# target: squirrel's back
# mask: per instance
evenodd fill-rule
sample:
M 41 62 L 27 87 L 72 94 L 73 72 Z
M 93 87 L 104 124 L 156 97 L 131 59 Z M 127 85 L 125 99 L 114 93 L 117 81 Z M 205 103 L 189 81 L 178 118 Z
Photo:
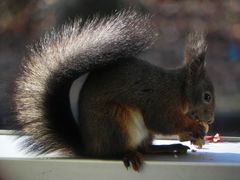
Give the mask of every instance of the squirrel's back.
M 116 13 L 113 15 L 102 19 L 96 18 L 83 24 L 78 20 L 69 25 L 65 25 L 58 31 L 53 30 L 32 47 L 23 61 L 20 72 L 16 80 L 13 100 L 16 119 L 21 129 L 22 135 L 26 135 L 32 137 L 25 143 L 30 149 L 42 153 L 51 152 L 57 150 L 62 150 L 71 153 L 77 153 L 81 152 L 81 137 L 78 127 L 73 119 L 70 107 L 69 96 L 69 91 L 73 81 L 77 78 L 85 73 L 102 67 L 124 59 L 123 57 L 130 57 L 135 56 L 140 52 L 152 44 L 156 36 L 156 31 L 151 22 L 151 17 L 147 15 L 143 15 L 131 9 Z

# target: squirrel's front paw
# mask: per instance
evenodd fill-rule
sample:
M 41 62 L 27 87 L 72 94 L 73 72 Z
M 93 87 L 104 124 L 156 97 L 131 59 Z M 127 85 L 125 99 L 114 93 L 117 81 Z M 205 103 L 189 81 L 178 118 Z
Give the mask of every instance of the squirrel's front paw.
M 196 147 L 200 148 L 205 144 L 204 140 L 204 136 L 207 134 L 208 130 L 208 124 L 202 121 L 197 121 L 194 125 L 188 132 L 184 132 L 179 134 L 179 140 L 182 141 L 191 141 L 192 144 L 198 146 Z
M 197 146 L 199 148 L 203 148 L 201 147 L 205 144 L 204 137 L 207 133 L 209 128 L 208 124 L 202 121 L 200 122 L 198 122 L 198 124 L 194 132 L 193 131 L 193 135 L 191 141 L 192 144 Z
M 196 139 L 191 140 L 191 144 L 195 145 L 198 149 L 201 149 L 202 147 L 205 143 L 204 139 L 198 138 Z
M 208 130 L 208 124 L 204 122 L 200 121 L 196 122 L 196 123 L 193 129 L 192 130 L 192 135 L 193 135 L 192 137 L 196 139 L 204 139 L 204 136 L 207 134 Z
M 187 132 L 179 134 L 179 139 L 181 142 L 184 141 L 191 141 L 191 144 L 195 145 L 196 146 L 198 147 L 196 148 L 202 148 L 202 147 L 205 143 L 203 138 L 197 137 L 199 138 L 193 137 L 193 133 L 191 132 Z

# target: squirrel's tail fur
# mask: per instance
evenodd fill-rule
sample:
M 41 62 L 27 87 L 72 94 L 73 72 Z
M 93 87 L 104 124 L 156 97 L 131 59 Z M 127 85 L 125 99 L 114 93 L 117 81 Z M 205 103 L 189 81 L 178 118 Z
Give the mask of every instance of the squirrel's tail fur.
M 80 20 L 74 22 L 70 25 L 64 25 L 60 31 L 52 31 L 43 38 L 30 49 L 30 52 L 23 61 L 20 72 L 15 83 L 14 99 L 13 100 L 15 104 L 14 108 L 17 121 L 23 134 L 31 137 L 27 144 L 29 149 L 42 153 L 46 153 L 61 150 L 79 154 L 80 150 L 81 139 L 78 130 L 78 126 L 76 125 L 71 112 L 69 98 L 69 91 L 73 81 L 80 76 L 85 73 L 117 61 L 122 57 L 130 56 L 134 56 L 152 44 L 156 36 L 156 32 L 151 23 L 151 16 L 140 14 L 134 10 L 124 10 L 113 15 L 102 19 L 97 18 L 85 22 L 83 26 Z

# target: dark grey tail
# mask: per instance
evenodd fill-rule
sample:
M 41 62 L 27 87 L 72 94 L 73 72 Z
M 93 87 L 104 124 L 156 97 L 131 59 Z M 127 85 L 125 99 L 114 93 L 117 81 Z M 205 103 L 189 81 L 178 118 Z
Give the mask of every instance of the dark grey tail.
M 23 62 L 21 71 L 16 81 L 16 85 L 14 97 L 16 118 L 21 127 L 23 134 L 31 136 L 31 141 L 27 141 L 31 149 L 41 153 L 45 153 L 57 150 L 68 151 L 72 153 L 79 153 L 81 149 L 81 139 L 70 109 L 69 92 L 72 82 L 78 77 L 87 72 L 115 62 L 121 57 L 134 56 L 152 44 L 156 36 L 156 32 L 151 23 L 151 18 L 147 15 L 142 15 L 132 10 L 125 10 L 114 15 L 103 19 L 95 19 L 87 22 L 82 27 L 80 21 L 75 21 L 73 24 L 64 26 L 59 32 L 54 31 L 45 36 L 39 43 L 32 48 L 30 53 Z

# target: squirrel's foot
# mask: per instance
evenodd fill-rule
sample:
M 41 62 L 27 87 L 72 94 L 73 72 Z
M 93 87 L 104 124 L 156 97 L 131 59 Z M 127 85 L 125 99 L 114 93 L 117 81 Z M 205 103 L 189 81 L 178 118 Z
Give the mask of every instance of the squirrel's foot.
M 133 151 L 130 151 L 126 153 L 123 159 L 123 162 L 125 166 L 128 169 L 131 165 L 132 167 L 135 171 L 139 171 L 141 168 L 143 164 L 143 159 L 144 161 L 143 155 L 141 153 Z

